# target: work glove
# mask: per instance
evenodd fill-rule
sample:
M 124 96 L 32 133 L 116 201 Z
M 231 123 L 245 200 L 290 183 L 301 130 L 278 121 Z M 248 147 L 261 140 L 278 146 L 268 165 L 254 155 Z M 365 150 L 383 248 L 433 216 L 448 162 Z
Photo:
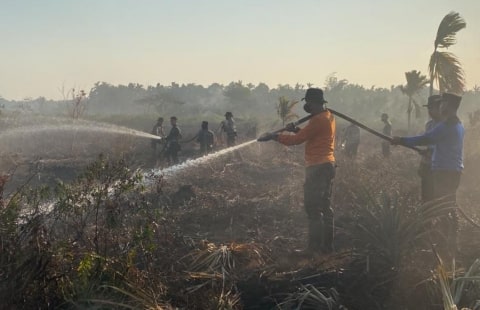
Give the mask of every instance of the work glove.
M 278 133 L 272 133 L 268 132 L 260 136 L 257 140 L 259 142 L 264 142 L 272 140 L 276 140 L 278 136 Z
M 296 124 L 293 123 L 288 123 L 285 128 L 286 131 L 296 133 L 300 130 L 300 128 L 294 125 Z

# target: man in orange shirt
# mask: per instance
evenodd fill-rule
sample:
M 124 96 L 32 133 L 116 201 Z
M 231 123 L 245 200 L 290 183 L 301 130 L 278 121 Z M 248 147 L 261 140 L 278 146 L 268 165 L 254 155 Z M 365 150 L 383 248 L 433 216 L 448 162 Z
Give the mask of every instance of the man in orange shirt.
M 308 219 L 308 242 L 307 253 L 319 252 L 328 253 L 333 252 L 334 226 L 333 210 L 331 206 L 331 199 L 335 167 L 334 149 L 335 141 L 335 118 L 325 106 L 327 102 L 324 98 L 322 89 L 316 88 L 311 88 L 306 91 L 304 110 L 312 115 L 307 125 L 301 129 L 296 128 L 292 125 L 287 126 L 287 130 L 296 134 L 267 134 L 267 138 L 262 140 L 275 140 L 285 145 L 296 145 L 305 143 L 305 155 L 306 175 L 304 187 L 304 204 Z

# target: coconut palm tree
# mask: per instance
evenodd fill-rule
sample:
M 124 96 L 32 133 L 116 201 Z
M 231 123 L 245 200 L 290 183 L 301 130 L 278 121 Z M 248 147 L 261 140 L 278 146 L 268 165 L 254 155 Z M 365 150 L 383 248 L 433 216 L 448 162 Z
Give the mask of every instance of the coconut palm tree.
M 440 92 L 448 91 L 456 93 L 462 93 L 465 85 L 465 79 L 464 72 L 458 59 L 453 53 L 438 50 L 441 49 L 447 49 L 456 43 L 456 33 L 466 27 L 466 22 L 458 13 L 452 11 L 443 18 L 439 26 L 434 44 L 434 51 L 431 56 L 429 65 L 430 77 L 430 95 L 433 95 L 433 85 L 436 80 L 437 81 Z
M 411 112 L 415 109 L 417 116 L 420 110 L 420 107 L 413 97 L 429 83 L 428 79 L 425 75 L 421 75 L 421 71 L 411 70 L 413 71 L 405 72 L 405 76 L 408 83 L 404 86 L 401 86 L 400 88 L 403 94 L 407 95 L 409 99 L 407 111 L 408 125 L 408 131 L 410 131 L 411 125 Z
M 281 118 L 283 126 L 285 126 L 285 123 L 296 118 L 299 118 L 297 114 L 293 113 L 293 109 L 298 103 L 298 101 L 290 100 L 283 96 L 278 99 L 279 101 L 277 105 L 277 113 L 280 118 Z

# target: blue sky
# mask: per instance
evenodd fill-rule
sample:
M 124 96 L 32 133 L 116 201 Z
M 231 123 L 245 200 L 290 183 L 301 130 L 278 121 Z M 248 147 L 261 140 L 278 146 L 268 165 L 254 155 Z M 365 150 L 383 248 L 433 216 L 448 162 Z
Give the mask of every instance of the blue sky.
M 0 0 L 0 95 L 8 99 L 43 96 L 56 99 L 61 98 L 60 87 L 89 90 L 97 80 L 117 85 L 132 82 L 147 85 L 178 83 L 193 83 L 208 85 L 214 82 L 225 83 L 240 80 L 254 83 L 265 82 L 271 86 L 309 82 L 322 86 L 327 75 L 336 72 L 338 77 L 369 87 L 373 85 L 385 87 L 405 83 L 404 72 L 416 69 L 425 74 L 438 25 L 445 14 L 453 10 L 459 12 L 467 22 L 467 28 L 458 33 L 458 43 L 450 49 L 460 58 L 466 72 L 468 89 L 480 84 L 480 0 L 373 0 L 301 1 L 279 0 L 236 1 L 222 0 L 179 0 L 175 1 L 149 0 L 36 0 Z

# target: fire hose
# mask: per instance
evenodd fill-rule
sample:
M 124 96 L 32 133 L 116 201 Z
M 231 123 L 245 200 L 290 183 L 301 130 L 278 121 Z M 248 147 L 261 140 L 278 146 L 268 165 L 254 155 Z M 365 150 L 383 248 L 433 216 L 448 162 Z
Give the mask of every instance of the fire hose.
M 389 142 L 392 142 L 393 138 L 377 131 L 363 124 L 348 116 L 344 114 L 329 108 L 328 110 L 333 114 L 353 124 L 380 138 Z M 268 135 L 276 134 L 284 131 L 288 130 L 289 127 L 293 127 L 305 122 L 314 116 L 311 114 L 300 119 L 290 124 L 285 127 L 280 129 L 263 135 L 258 138 L 257 141 L 265 141 L 264 138 Z M 403 146 L 411 149 L 421 153 L 423 149 L 413 146 L 409 146 L 401 144 Z
M 328 109 L 331 113 L 349 122 L 354 124 L 372 134 L 376 136 L 389 142 L 392 142 L 393 138 L 368 127 L 365 125 L 346 115 L 337 111 L 330 109 Z M 405 145 L 401 144 L 403 146 L 409 148 L 418 152 L 422 152 L 422 149 L 418 148 L 419 147 Z

